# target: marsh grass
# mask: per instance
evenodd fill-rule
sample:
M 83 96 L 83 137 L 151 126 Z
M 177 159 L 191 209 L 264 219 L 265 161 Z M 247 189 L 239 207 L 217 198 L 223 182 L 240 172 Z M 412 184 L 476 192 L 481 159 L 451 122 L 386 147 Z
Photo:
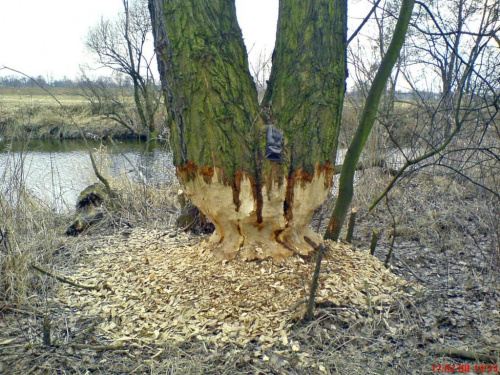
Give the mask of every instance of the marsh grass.
M 78 127 L 82 129 L 85 136 L 92 139 L 99 139 L 105 137 L 111 137 L 122 138 L 130 136 L 129 132 L 110 119 L 103 117 L 102 113 L 92 113 L 92 107 L 87 98 L 83 97 L 79 88 L 50 88 L 49 93 L 40 87 L 0 87 L 0 138 L 7 139 L 79 139 L 83 137 Z M 122 100 L 133 101 L 122 93 Z M 56 96 L 60 104 L 53 101 Z
M 25 153 L 12 153 L 5 160 L 6 165 L 2 166 L 3 174 L 0 178 L 0 226 L 3 236 L 0 246 L 0 300 L 7 304 L 20 305 L 26 303 L 29 297 L 38 292 L 37 278 L 30 267 L 31 263 L 45 263 L 52 260 L 52 255 L 63 243 L 60 236 L 61 227 L 65 218 L 56 213 L 54 209 L 34 195 L 26 185 Z

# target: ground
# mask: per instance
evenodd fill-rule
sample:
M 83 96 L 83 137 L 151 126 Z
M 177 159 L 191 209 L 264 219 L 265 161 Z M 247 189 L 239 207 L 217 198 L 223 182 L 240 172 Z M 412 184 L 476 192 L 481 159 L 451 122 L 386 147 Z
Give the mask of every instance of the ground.
M 48 251 L 47 255 L 30 258 L 49 271 L 95 289 L 90 290 L 74 287 L 33 270 L 23 271 L 34 286 L 23 302 L 16 304 L 7 299 L 0 301 L 0 373 L 11 374 L 333 374 L 424 374 L 446 372 L 465 373 L 468 367 L 471 373 L 494 373 L 500 349 L 500 219 L 498 202 L 465 182 L 445 175 L 420 173 L 404 181 L 392 192 L 387 201 L 370 214 L 365 208 L 388 181 L 382 170 L 376 169 L 362 172 L 357 181 L 355 203 L 360 207 L 353 245 L 330 243 L 323 267 L 314 321 L 300 321 L 304 306 L 302 302 L 308 291 L 314 258 L 292 258 L 279 264 L 263 261 L 244 263 L 232 262 L 216 263 L 203 252 L 205 236 L 179 232 L 162 216 L 171 211 L 173 224 L 176 212 L 164 190 L 148 191 L 145 197 L 143 185 L 126 202 L 126 213 L 111 220 L 112 226 L 98 227 L 75 239 L 55 237 L 45 245 L 37 236 L 44 231 L 29 232 L 37 241 L 26 238 L 19 250 L 30 248 L 37 252 Z M 316 215 L 313 226 L 322 229 L 331 210 L 329 201 Z M 373 228 L 380 230 L 379 244 L 373 258 L 367 253 Z M 387 270 L 383 265 L 392 242 L 394 227 L 396 232 L 391 265 Z M 45 233 L 56 229 L 46 216 Z M 0 242 L 1 262 L 5 259 L 5 242 Z M 172 186 L 172 198 L 176 197 L 177 187 Z M 3 286 L 7 278 L 0 274 Z
M 300 300 L 306 294 L 313 261 L 294 258 L 279 266 L 266 261 L 246 263 L 216 263 L 199 254 L 201 237 L 172 231 L 150 231 L 135 229 L 121 232 L 120 236 L 103 236 L 90 240 L 74 254 L 74 249 L 60 249 L 68 257 L 76 257 L 75 269 L 64 271 L 82 284 L 100 286 L 100 290 L 87 291 L 64 284 L 54 285 L 59 292 L 38 303 L 38 312 L 5 308 L 2 312 L 1 363 L 4 373 L 92 373 L 115 374 L 127 373 L 208 374 L 321 374 L 326 373 L 357 374 L 415 374 L 436 372 L 432 366 L 485 364 L 497 358 L 500 341 L 498 273 L 481 253 L 471 254 L 461 249 L 441 250 L 406 244 L 400 247 L 393 275 L 363 249 L 355 249 L 345 244 L 329 244 L 331 249 L 325 260 L 315 320 L 309 323 L 299 322 Z M 480 353 L 491 357 L 489 361 L 441 356 L 438 351 L 448 348 L 463 349 L 474 355 Z M 42 316 L 49 314 L 53 347 L 42 345 Z M 364 278 L 369 283 L 358 283 Z

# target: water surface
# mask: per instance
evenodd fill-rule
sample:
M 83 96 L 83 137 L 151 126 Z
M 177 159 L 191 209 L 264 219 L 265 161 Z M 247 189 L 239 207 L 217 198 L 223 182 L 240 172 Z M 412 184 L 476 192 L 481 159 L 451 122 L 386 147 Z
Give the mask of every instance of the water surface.
M 173 168 L 171 154 L 166 151 L 163 145 L 157 144 L 148 144 L 138 141 L 125 141 L 110 143 L 88 142 L 88 147 L 80 140 L 35 140 L 28 142 L 17 141 L 11 142 L 0 141 L 0 189 L 8 195 L 16 191 L 16 187 L 24 186 L 35 196 L 60 211 L 72 209 L 80 192 L 89 185 L 97 181 L 91 165 L 88 148 L 91 149 L 101 170 L 104 175 L 118 176 L 123 173 L 136 182 L 145 182 L 156 184 L 171 181 Z

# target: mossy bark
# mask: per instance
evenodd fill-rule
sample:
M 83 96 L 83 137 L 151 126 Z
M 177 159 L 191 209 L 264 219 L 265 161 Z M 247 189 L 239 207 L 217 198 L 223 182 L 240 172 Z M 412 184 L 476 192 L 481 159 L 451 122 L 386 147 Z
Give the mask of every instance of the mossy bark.
M 285 132 L 292 170 L 302 169 L 311 174 L 317 163 L 334 165 L 336 155 L 347 73 L 346 56 L 346 32 L 347 0 L 282 0 L 280 3 L 276 45 L 272 61 L 273 65 L 268 87 L 262 104 L 268 108 L 274 123 Z
M 415 2 L 414 0 L 403 0 L 401 5 L 400 14 L 394 30 L 391 42 L 385 55 L 382 60 L 369 91 L 363 110 L 360 122 L 357 128 L 354 136 L 347 150 L 339 180 L 339 192 L 334 209 L 324 236 L 327 239 L 338 240 L 353 197 L 354 191 L 353 186 L 355 173 L 363 149 L 374 125 L 382 95 L 393 68 L 398 58 L 403 45 Z
M 153 28 L 162 81 L 168 103 L 170 114 L 171 145 L 174 152 L 174 164 L 179 167 L 191 162 L 200 167 L 218 167 L 223 169 L 226 177 L 232 180 L 236 171 L 242 169 L 254 174 L 256 164 L 254 154 L 255 149 L 254 140 L 262 123 L 259 117 L 259 109 L 257 101 L 257 93 L 248 69 L 247 56 L 240 29 L 237 25 L 234 2 L 223 0 L 150 0 L 150 11 L 153 17 Z
M 149 0 L 159 68 L 168 111 L 172 146 L 177 175 L 186 193 L 197 207 L 214 223 L 216 230 L 211 239 L 213 254 L 220 259 L 281 259 L 296 253 L 306 255 L 314 250 L 305 240 L 306 236 L 317 242 L 321 239 L 308 228 L 313 212 L 323 201 L 331 188 L 346 75 L 346 0 L 316 1 L 283 0 L 280 5 L 277 41 L 270 84 L 263 106 L 259 107 L 256 88 L 249 73 L 247 57 L 241 33 L 237 23 L 234 2 L 221 0 Z M 285 133 L 285 159 L 280 162 L 272 162 L 264 158 L 266 123 L 272 123 Z

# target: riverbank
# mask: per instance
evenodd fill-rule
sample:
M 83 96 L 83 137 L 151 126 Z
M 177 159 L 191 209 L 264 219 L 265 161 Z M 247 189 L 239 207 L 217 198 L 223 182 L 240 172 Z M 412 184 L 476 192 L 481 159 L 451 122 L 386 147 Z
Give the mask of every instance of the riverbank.
M 436 372 L 439 365 L 460 366 L 464 370 L 497 362 L 500 342 L 498 224 L 499 212 L 491 197 L 464 183 L 441 176 L 418 174 L 404 186 L 396 187 L 391 200 L 370 214 L 366 205 L 388 180 L 380 168 L 364 171 L 357 185 L 358 222 L 354 235 L 354 246 L 339 244 L 350 255 L 345 259 L 331 248 L 325 259 L 315 320 L 306 324 L 288 316 L 302 304 L 273 305 L 274 299 L 289 292 L 299 298 L 307 293 L 314 259 L 293 260 L 293 268 L 264 262 L 215 264 L 202 253 L 204 236 L 180 232 L 173 226 L 179 210 L 175 200 L 178 185 L 166 185 L 156 190 L 126 179 L 112 182 L 121 189 L 121 205 L 102 222 L 80 237 L 70 238 L 61 235 L 68 220 L 26 200 L 12 212 L 0 211 L 0 218 L 10 217 L 7 242 L 0 243 L 1 258 L 0 321 L 0 367 L 6 373 L 85 373 L 89 371 L 104 374 L 128 373 L 245 374 L 416 374 Z M 389 276 L 376 284 L 372 279 L 354 280 L 351 276 L 367 269 L 362 259 L 368 259 Z M 29 267 L 34 262 L 42 268 L 79 284 L 96 288 L 88 290 L 66 284 Z M 403 295 L 384 290 L 395 276 L 407 282 L 410 287 Z M 367 249 L 373 229 L 381 231 L 374 259 L 370 257 Z M 392 247 L 394 257 L 390 270 L 385 270 L 381 265 Z M 312 223 L 325 230 L 318 222 L 321 211 Z M 327 201 L 325 215 L 329 214 Z
M 358 174 L 353 205 L 359 208 L 352 246 L 342 243 L 332 245 L 325 257 L 321 274 L 315 319 L 311 322 L 299 321 L 310 284 L 314 259 L 292 258 L 288 265 L 273 264 L 269 261 L 216 263 L 209 259 L 203 244 L 206 237 L 180 231 L 175 222 L 181 211 L 170 159 L 165 160 L 163 184 L 152 183 L 147 169 L 159 163 L 158 153 L 139 159 L 128 156 L 126 173 L 111 173 L 114 161 L 104 145 L 96 154 L 101 172 L 105 174 L 117 196 L 117 203 L 103 210 L 103 219 L 76 238 L 63 235 L 74 218 L 69 214 L 58 214 L 50 205 L 63 197 L 63 192 L 75 187 L 76 177 L 50 195 L 50 202 L 37 197 L 24 172 L 28 169 L 42 171 L 26 154 L 9 152 L 10 175 L 4 174 L 0 186 L 0 373 L 13 374 L 97 373 L 200 374 L 417 374 L 459 369 L 464 373 L 497 362 L 500 344 L 500 211 L 496 197 L 461 178 L 436 168 L 429 174 L 420 169 L 394 187 L 387 199 L 371 212 L 366 208 L 392 179 L 382 168 L 368 168 Z M 61 107 L 34 95 L 31 100 L 19 99 L 26 106 L 18 106 L 23 126 L 33 124 Z M 51 152 L 45 160 L 39 153 L 35 158 L 51 168 L 40 180 L 56 180 L 56 175 L 69 175 L 56 161 L 64 158 Z M 88 118 L 84 103 L 61 91 L 60 96 L 72 117 Z M 312 227 L 323 233 L 335 199 L 334 192 L 313 219 Z M 85 173 L 73 166 L 82 164 L 73 155 L 63 162 L 81 176 Z M 404 294 L 387 288 L 394 279 L 404 280 Z M 376 229 L 379 239 L 373 258 L 369 253 L 370 238 Z M 379 271 L 377 279 L 365 274 L 370 264 Z M 2 97 L 2 108 L 10 107 L 8 96 Z M 67 121 L 64 110 L 57 121 Z M 35 129 L 33 136 L 47 133 Z
M 0 87 L 0 139 L 80 139 L 84 137 L 88 139 L 101 139 L 110 137 L 116 139 L 136 138 L 135 134 L 119 124 L 95 108 L 91 102 L 85 97 L 79 88 L 50 88 L 46 91 L 38 87 Z M 127 101 L 131 102 L 130 92 L 126 91 L 120 91 L 120 95 Z

